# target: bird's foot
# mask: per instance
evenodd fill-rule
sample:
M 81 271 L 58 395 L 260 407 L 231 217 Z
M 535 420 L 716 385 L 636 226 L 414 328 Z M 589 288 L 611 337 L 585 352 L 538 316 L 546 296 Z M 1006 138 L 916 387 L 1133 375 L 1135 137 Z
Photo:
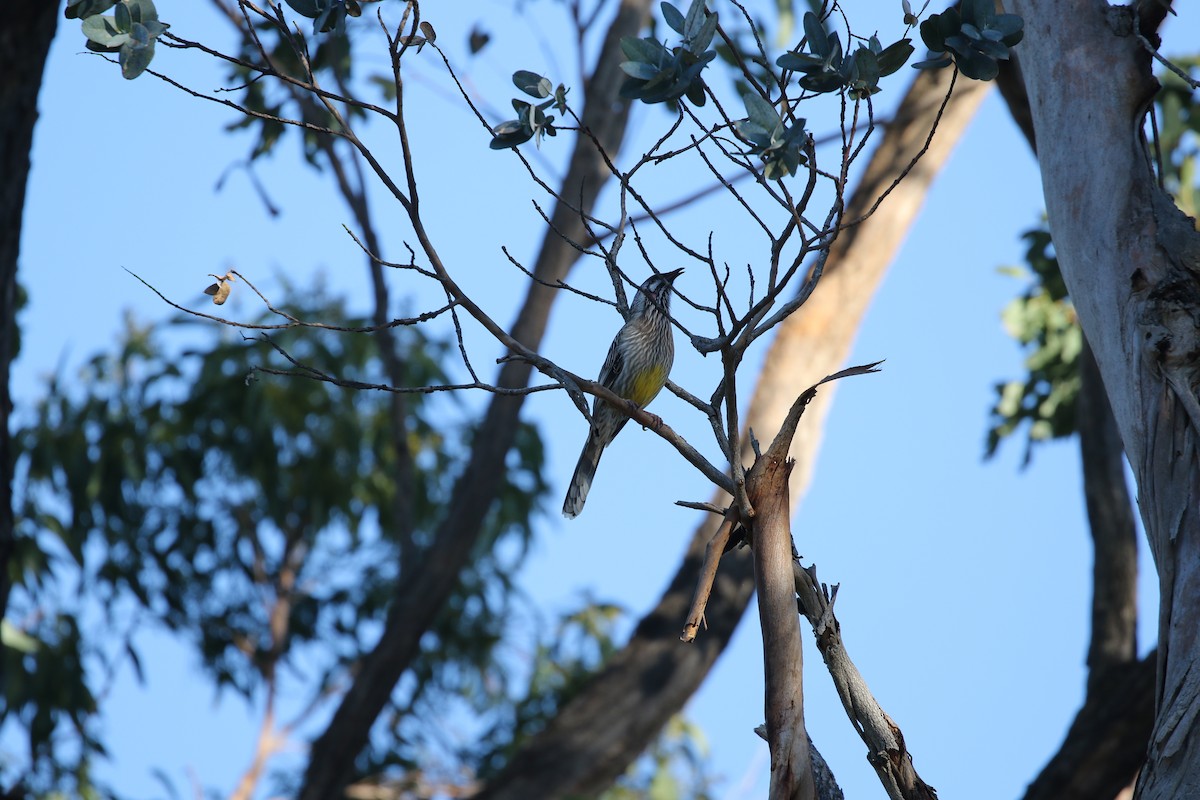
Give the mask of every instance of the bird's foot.
M 643 425 L 643 430 L 649 429 L 658 430 L 663 424 L 662 418 L 651 412 L 645 411 L 644 413 L 648 416 L 650 421 L 648 425 Z M 644 410 L 630 399 L 625 402 L 627 402 L 631 415 L 638 410 Z

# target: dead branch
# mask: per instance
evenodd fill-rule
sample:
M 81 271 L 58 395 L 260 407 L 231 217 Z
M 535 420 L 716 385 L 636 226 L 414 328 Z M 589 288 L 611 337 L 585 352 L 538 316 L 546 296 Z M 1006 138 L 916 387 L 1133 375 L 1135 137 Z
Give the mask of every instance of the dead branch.
M 936 792 L 918 776 L 914 768 L 900 728 L 882 709 L 847 653 L 833 606 L 836 590 L 832 593 L 817 581 L 815 565 L 804 569 L 797 560 L 793 564 L 794 584 L 802 613 L 812 626 L 818 649 L 822 655 L 848 717 L 868 748 L 868 758 L 891 800 L 937 800 Z
M 724 514 L 723 522 L 706 547 L 701 573 L 687 618 L 679 639 L 684 642 L 692 642 L 704 620 L 704 611 L 711 593 L 721 557 L 731 548 L 731 536 L 739 516 L 736 508 L 731 506 Z

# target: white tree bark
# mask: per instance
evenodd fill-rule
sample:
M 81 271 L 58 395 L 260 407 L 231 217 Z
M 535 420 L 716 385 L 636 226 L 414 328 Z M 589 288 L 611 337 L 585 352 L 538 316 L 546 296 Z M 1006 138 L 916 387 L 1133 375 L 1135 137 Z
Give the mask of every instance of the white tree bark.
M 1135 34 L 1133 11 L 1094 0 L 1015 0 L 1005 5 L 1025 18 L 1026 38 L 1017 48 L 1031 104 L 1048 216 L 1058 259 L 1088 341 L 1093 347 L 1138 486 L 1140 510 L 1161 579 L 1160 639 L 1156 721 L 1147 762 L 1136 795 L 1144 799 L 1200 797 L 1200 500 L 1200 402 L 1200 238 L 1193 223 L 1157 184 L 1141 124 L 1156 87 L 1147 43 Z

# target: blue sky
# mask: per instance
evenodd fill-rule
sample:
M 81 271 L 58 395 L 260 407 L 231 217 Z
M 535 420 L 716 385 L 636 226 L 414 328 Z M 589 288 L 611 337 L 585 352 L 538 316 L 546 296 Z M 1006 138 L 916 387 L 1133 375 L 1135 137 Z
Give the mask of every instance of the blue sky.
M 1091 563 L 1076 446 L 1067 442 L 1041 447 L 1031 467 L 1021 471 L 1019 442 L 983 463 L 983 445 L 994 382 L 1021 374 L 1021 355 L 1000 326 L 999 311 L 1023 286 L 995 269 L 1021 259 L 1020 233 L 1037 222 L 1042 206 L 1036 165 L 993 91 L 940 176 L 862 327 L 851 362 L 887 359 L 883 372 L 839 386 L 813 482 L 794 520 L 797 544 L 825 581 L 842 585 L 836 606 L 850 653 L 885 709 L 902 727 L 920 774 L 945 797 L 1016 798 L 1056 748 L 1083 696 Z M 122 269 L 133 270 L 176 301 L 204 309 L 207 274 L 237 268 L 270 294 L 283 274 L 300 283 L 315 274 L 365 304 L 365 276 L 359 252 L 340 227 L 349 218 L 326 182 L 298 162 L 294 141 L 260 167 L 260 178 L 284 213 L 270 219 L 237 162 L 248 152 L 247 138 L 222 132 L 233 112 L 189 98 L 149 76 L 127 84 L 113 66 L 85 53 L 74 21 L 63 21 L 49 59 L 36 134 L 19 270 L 31 302 L 21 321 L 24 350 L 14 368 L 13 391 L 19 410 L 33 403 L 45 377 L 61 366 L 67 371 L 113 340 L 127 309 L 142 320 L 164 318 L 170 310 Z M 521 582 L 548 615 L 577 606 L 585 592 L 626 606 L 633 621 L 658 598 L 697 519 L 663 498 L 706 499 L 711 490 L 658 439 L 631 426 L 607 452 L 584 515 L 569 524 L 555 512 L 587 428 L 564 395 L 541 392 L 525 405 L 549 442 L 548 475 L 556 488 Z M 413 137 L 433 236 L 453 270 L 503 324 L 510 321 L 525 284 L 499 251 L 502 244 L 529 262 L 543 230 L 529 200 L 545 201 L 510 155 L 487 151 L 485 135 L 457 103 L 439 61 L 429 56 L 413 67 L 410 106 L 421 111 Z M 108 700 L 105 732 L 113 754 L 100 776 L 136 797 L 162 795 L 150 769 L 161 768 L 183 789 L 194 779 L 227 793 L 251 758 L 258 713 L 233 697 L 215 697 L 199 671 L 196 655 L 161 633 L 144 634 L 147 688 L 122 670 Z M 502 113 L 513 93 L 507 75 L 522 67 L 570 81 L 559 4 L 529 2 L 518 16 L 508 3 L 457 3 L 427 10 L 456 68 Z M 766 747 L 751 731 L 762 719 L 761 651 L 753 608 L 687 712 L 706 731 L 725 800 L 760 797 L 765 792 Z M 806 633 L 807 717 L 810 731 L 851 798 L 885 797 Z M 563 302 L 552 320 L 544 354 L 585 375 L 596 371 L 619 320 L 612 312 L 575 299 Z M 160 2 L 160 15 L 183 38 L 229 43 L 203 4 Z M 216 89 L 223 79 L 206 59 L 161 48 L 153 66 L 202 90 Z M 698 242 L 718 219 L 717 245 L 735 254 L 749 239 L 733 224 L 702 209 L 676 223 Z M 704 397 L 710 392 L 716 368 L 680 343 L 674 379 Z M 652 409 L 696 441 L 707 428 L 686 405 L 664 394 Z M 856 6 L 860 28 L 899 34 L 899 2 Z M 1142 650 L 1153 645 L 1155 590 L 1149 555 L 1142 552 Z M 667 118 L 660 110 L 641 108 L 630 129 L 637 148 L 653 140 Z M 1195 10 L 1167 24 L 1166 53 L 1195 44 Z M 376 195 L 388 249 L 400 254 L 401 212 Z M 466 56 L 465 36 L 475 20 L 492 33 L 492 45 L 476 60 Z M 537 162 L 556 175 L 568 148 L 562 140 L 546 143 Z M 434 294 L 402 277 L 392 290 L 418 308 Z M 476 363 L 487 370 L 498 348 L 469 330 Z M 256 310 L 246 292 L 237 292 L 226 308 L 247 318 Z M 594 271 L 572 278 L 603 292 L 605 279 Z M 703 292 L 702 275 L 684 274 L 682 291 Z M 669 174 L 658 188 L 669 198 L 683 181 Z M 999 749 L 1004 773 L 978 767 Z M 393 157 L 384 134 L 373 130 L 381 157 Z

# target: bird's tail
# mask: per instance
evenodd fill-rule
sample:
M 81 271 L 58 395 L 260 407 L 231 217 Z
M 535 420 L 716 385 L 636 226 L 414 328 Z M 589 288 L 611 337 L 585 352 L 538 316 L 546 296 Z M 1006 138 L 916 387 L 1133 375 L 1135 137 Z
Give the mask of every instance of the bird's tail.
M 595 432 L 591 431 L 580 456 L 569 486 L 563 506 L 563 515 L 572 520 L 581 513 L 590 489 L 604 446 Z

